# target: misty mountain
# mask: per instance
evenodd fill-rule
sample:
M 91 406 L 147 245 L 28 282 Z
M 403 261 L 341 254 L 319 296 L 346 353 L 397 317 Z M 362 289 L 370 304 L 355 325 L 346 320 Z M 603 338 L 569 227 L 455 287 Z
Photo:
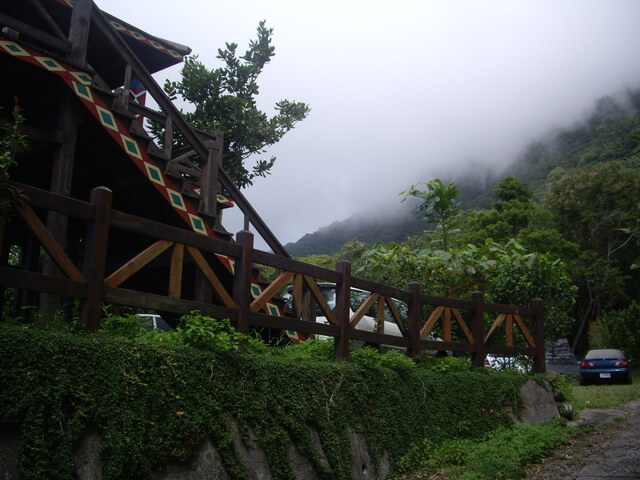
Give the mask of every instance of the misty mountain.
M 337 251 L 345 244 L 355 239 L 370 244 L 375 243 L 379 241 L 385 243 L 393 241 L 402 242 L 412 235 L 419 235 L 427 226 L 422 219 L 422 215 L 418 215 L 411 207 L 407 205 L 405 211 L 399 214 L 374 218 L 370 215 L 355 215 L 345 220 L 335 222 L 328 226 L 324 227 L 313 233 L 305 235 L 295 243 L 289 243 L 284 246 L 292 256 L 298 257 L 316 254 L 329 254 Z
M 488 208 L 496 198 L 493 192 L 501 179 L 507 176 L 515 176 L 533 188 L 535 192 L 541 193 L 549 176 L 566 169 L 587 168 L 593 164 L 615 159 L 625 161 L 640 149 L 640 89 L 627 91 L 623 95 L 607 96 L 596 101 L 591 113 L 580 123 L 552 132 L 544 137 L 531 142 L 513 162 L 501 172 L 483 171 L 481 167 L 467 169 L 468 173 L 462 172 L 456 176 L 455 181 L 460 191 L 460 208 Z M 358 240 L 371 244 L 379 241 L 385 243 L 390 241 L 403 242 L 410 236 L 418 235 L 427 228 L 421 215 L 415 213 L 411 205 L 405 204 L 401 214 L 389 214 L 382 211 L 376 218 L 368 214 L 355 215 L 343 221 L 337 221 L 312 233 L 306 234 L 298 241 L 284 245 L 294 257 L 337 252 L 347 241 Z M 442 175 L 441 180 L 446 183 L 453 180 Z

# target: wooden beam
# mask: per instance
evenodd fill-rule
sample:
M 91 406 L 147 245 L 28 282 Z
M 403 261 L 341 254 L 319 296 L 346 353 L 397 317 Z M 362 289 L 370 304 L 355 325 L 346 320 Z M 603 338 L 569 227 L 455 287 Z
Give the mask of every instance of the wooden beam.
M 242 254 L 235 259 L 235 265 L 233 283 L 233 299 L 238 307 L 238 323 L 236 327 L 238 331 L 245 334 L 249 334 L 250 324 L 250 306 L 252 299 L 252 291 L 251 287 L 253 275 L 253 259 L 252 255 L 253 249 L 253 233 L 246 231 L 241 231 L 236 234 L 236 241 L 242 248 Z
M 266 288 L 262 291 L 261 295 L 252 301 L 250 308 L 251 312 L 256 312 L 262 309 L 270 299 L 284 287 L 293 276 L 295 272 L 283 272 Z
M 304 278 L 306 284 L 313 296 L 315 300 L 329 322 L 330 323 L 336 325 L 340 325 L 340 322 L 333 311 L 328 305 L 325 299 L 316 283 L 312 277 L 305 275 Z
M 488 341 L 499 327 L 502 326 L 507 314 L 503 313 L 500 313 L 490 328 L 484 340 L 484 343 L 487 343 Z
M 169 283 L 168 296 L 175 298 L 181 298 L 182 276 L 184 260 L 184 244 L 174 244 L 173 250 L 170 263 Z
M 385 296 L 386 305 L 389 307 L 390 311 L 398 326 L 403 335 L 406 335 L 406 331 L 402 317 L 399 311 L 395 302 L 392 297 Z
M 351 318 L 349 323 L 351 328 L 355 328 L 362 318 L 367 311 L 372 307 L 373 303 L 377 301 L 380 295 L 376 293 L 371 293 L 363 303 L 359 307 Z
M 303 304 L 303 275 L 299 274 L 295 274 L 293 282 L 293 287 L 292 291 L 293 299 L 292 303 L 294 314 L 296 318 L 300 318 L 303 314 L 302 306 Z
M 22 201 L 16 201 L 13 206 L 23 219 L 29 226 L 40 241 L 43 247 L 47 252 L 56 264 L 68 278 L 70 278 L 82 281 L 87 281 L 82 274 L 69 258 L 60 245 L 50 233 L 29 205 Z
M 412 299 L 409 303 L 408 322 L 408 332 L 410 343 L 409 354 L 412 356 L 417 356 L 420 352 L 420 329 L 419 322 L 422 306 L 420 299 L 420 284 L 416 282 L 411 282 L 408 286 L 409 291 L 412 295 Z
M 74 279 L 68 279 L 59 277 L 55 277 L 27 271 L 14 267 L 0 266 L 0 284 L 14 288 L 44 292 L 52 294 L 80 298 L 85 298 L 87 294 L 87 282 Z
M 379 295 L 377 303 L 376 322 L 376 332 L 384 335 L 385 329 L 385 301 L 384 296 Z
M 167 240 L 159 240 L 153 244 L 123 265 L 111 274 L 105 279 L 105 285 L 111 287 L 116 287 L 120 285 L 138 271 L 156 258 L 167 249 L 175 243 Z
M 442 313 L 445 307 L 439 305 L 432 313 L 427 321 L 420 331 L 420 339 L 422 340 L 426 339 L 436 322 Z
M 84 256 L 84 273 L 88 283 L 87 297 L 84 303 L 81 316 L 86 329 L 90 331 L 96 331 L 100 326 L 100 319 L 104 297 L 103 293 L 104 287 L 104 277 L 106 262 L 109 232 L 109 228 L 112 200 L 112 191 L 104 187 L 99 187 L 92 190 L 90 202 L 95 205 L 95 215 L 93 220 L 88 223 L 87 228 Z
M 69 41 L 71 44 L 71 50 L 67 58 L 69 62 L 82 67 L 86 64 L 86 58 L 93 5 L 93 0 L 75 0 L 71 15 L 71 20 L 69 30 Z
M 162 311 L 167 311 L 180 314 L 187 314 L 194 310 L 197 310 L 208 316 L 215 318 L 228 318 L 233 323 L 237 323 L 238 313 L 237 309 L 217 305 L 213 305 L 184 299 L 175 299 L 167 296 L 119 288 L 105 287 L 105 302 L 114 303 Z
M 43 45 L 47 49 L 55 50 L 59 52 L 66 53 L 71 50 L 71 43 L 65 39 L 63 40 L 15 19 L 4 14 L 0 13 L 0 24 L 8 27 L 18 32 L 21 40 L 24 36 L 28 39 L 34 40 L 38 43 Z
M 479 291 L 474 291 L 472 295 L 473 310 L 472 311 L 472 330 L 474 350 L 472 353 L 472 363 L 473 367 L 483 367 L 486 357 L 486 351 L 484 339 L 484 318 L 485 306 L 483 293 Z
M 513 317 L 511 314 L 507 314 L 509 315 L 506 315 L 506 345 L 509 346 L 513 346 L 514 341 L 513 334 Z
M 351 280 L 351 264 L 347 261 L 339 261 L 336 265 L 336 269 L 341 276 L 341 280 L 336 286 L 336 317 L 340 327 L 340 333 L 338 337 L 334 338 L 334 359 L 342 361 L 347 361 L 349 356 L 349 348 L 351 332 L 350 324 L 349 320 L 350 308 Z
M 66 35 L 47 11 L 38 0 L 28 0 L 32 7 L 38 12 L 58 38 L 68 43 Z
M 209 284 L 214 294 L 226 307 L 237 308 L 237 305 L 231 297 L 202 254 L 197 248 L 191 246 L 187 246 L 187 251 L 194 261 L 196 265 L 202 273 Z
M 452 308 L 448 307 L 444 309 L 443 328 L 443 340 L 449 342 L 451 341 L 451 309 Z
M 458 309 L 452 307 L 452 311 L 466 338 L 468 342 L 472 344 L 474 343 L 473 338 L 473 336 L 470 330 L 466 324 L 463 318 Z
M 514 318 L 517 324 L 525 338 L 525 339 L 530 347 L 536 348 L 536 343 L 533 337 L 522 320 L 520 316 L 520 315 L 515 314 L 517 315 L 513 315 Z

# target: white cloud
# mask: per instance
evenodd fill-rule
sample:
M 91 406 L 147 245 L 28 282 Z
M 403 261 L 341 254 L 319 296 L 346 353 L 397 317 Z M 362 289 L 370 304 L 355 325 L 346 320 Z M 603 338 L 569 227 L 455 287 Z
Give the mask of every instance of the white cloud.
M 574 123 L 597 98 L 640 83 L 640 64 L 637 60 L 640 43 L 640 3 L 636 0 L 453 0 L 343 1 L 239 0 L 232 2 L 185 0 L 178 5 L 167 0 L 97 1 L 99 7 L 152 34 L 189 45 L 209 67 L 216 67 L 216 50 L 227 42 L 237 42 L 242 52 L 262 18 L 274 29 L 275 58 L 262 75 L 260 105 L 266 110 L 282 97 L 310 103 L 312 114 L 269 152 L 279 157 L 272 174 L 244 192 L 273 232 L 285 243 L 357 212 L 400 201 L 397 193 L 412 184 L 473 159 L 495 166 L 510 161 L 527 143 L 552 127 Z M 180 69 L 174 68 L 165 73 L 176 78 Z M 242 225 L 228 227 L 233 232 Z

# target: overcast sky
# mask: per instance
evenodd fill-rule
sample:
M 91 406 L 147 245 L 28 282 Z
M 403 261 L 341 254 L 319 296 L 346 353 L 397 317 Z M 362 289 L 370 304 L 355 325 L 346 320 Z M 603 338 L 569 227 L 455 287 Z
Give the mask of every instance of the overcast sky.
M 277 54 L 261 75 L 259 105 L 271 116 L 275 102 L 285 98 L 309 103 L 311 115 L 268 151 L 278 158 L 270 176 L 258 180 L 243 193 L 283 244 L 358 212 L 375 211 L 400 202 L 399 192 L 411 185 L 449 173 L 454 177 L 482 165 L 495 168 L 507 164 L 532 140 L 553 128 L 570 125 L 582 118 L 597 98 L 640 85 L 640 0 L 485 0 L 479 1 L 431 0 L 319 0 L 181 0 L 95 0 L 100 8 L 156 36 L 188 45 L 209 69 L 220 65 L 215 53 L 227 42 L 239 43 L 238 52 L 243 54 L 261 19 L 274 29 L 273 43 Z M 156 75 L 156 80 L 179 79 L 179 66 Z M 230 220 L 224 224 L 233 233 L 243 224 Z

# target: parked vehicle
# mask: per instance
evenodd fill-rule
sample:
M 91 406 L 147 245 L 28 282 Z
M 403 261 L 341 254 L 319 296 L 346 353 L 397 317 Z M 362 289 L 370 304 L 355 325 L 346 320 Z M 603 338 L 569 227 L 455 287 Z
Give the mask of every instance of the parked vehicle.
M 377 303 L 375 303 L 360 320 L 356 326 L 356 330 L 375 332 L 377 329 Z M 355 288 L 352 288 L 350 292 L 350 308 L 349 317 L 353 316 L 355 311 L 357 311 L 370 295 L 370 292 Z M 325 300 L 330 308 L 334 311 L 336 304 L 336 288 L 335 284 L 329 283 L 320 283 L 318 286 Z M 389 309 L 385 305 L 384 320 L 384 334 L 401 337 L 403 336 Z M 407 317 L 408 307 L 405 303 L 394 299 L 394 302 L 403 319 Z M 316 309 L 316 321 L 325 324 L 330 323 L 319 306 Z M 447 351 L 441 350 L 426 350 L 425 352 L 430 355 L 441 357 L 450 355 Z M 381 351 L 393 349 L 404 351 L 406 348 L 390 345 L 381 345 Z M 292 289 L 290 288 L 285 296 L 285 300 L 290 303 L 292 299 L 291 294 Z M 357 348 L 364 346 L 364 343 L 359 341 L 353 341 L 352 345 Z M 441 339 L 430 335 L 428 340 L 441 340 Z M 330 337 L 316 336 L 316 338 L 326 339 Z
M 485 358 L 485 366 L 497 370 L 514 370 L 521 373 L 526 373 L 530 370 L 530 366 L 528 364 L 527 358 L 522 357 L 502 356 L 491 354 L 487 354 Z
M 628 384 L 632 383 L 630 368 L 630 362 L 622 351 L 618 349 L 594 349 L 588 351 L 580 364 L 579 371 L 581 385 L 587 385 L 591 383 L 604 382 L 620 382 Z
M 135 315 L 141 319 L 141 325 L 149 328 L 153 330 L 158 329 L 164 331 L 169 331 L 173 329 L 160 315 L 156 314 L 137 314 Z

